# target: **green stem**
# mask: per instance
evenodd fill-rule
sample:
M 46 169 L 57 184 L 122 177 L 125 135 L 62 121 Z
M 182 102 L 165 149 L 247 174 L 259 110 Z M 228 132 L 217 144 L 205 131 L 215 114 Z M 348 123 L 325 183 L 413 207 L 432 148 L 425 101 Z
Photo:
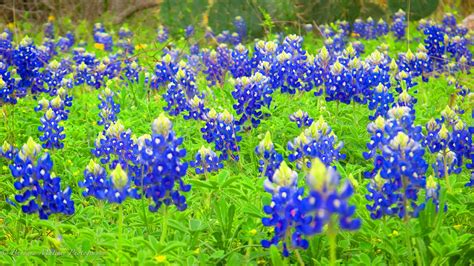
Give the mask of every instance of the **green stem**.
M 449 179 L 449 175 L 447 163 L 447 155 L 445 150 L 443 158 L 444 172 L 446 184 L 448 192 L 451 193 L 452 191 L 451 185 Z
M 168 222 L 168 218 L 167 207 L 165 204 L 163 212 L 163 216 L 162 233 L 160 239 L 160 244 L 164 244 L 167 236 Z
M 146 203 L 146 199 L 145 196 L 142 200 L 142 207 L 143 215 L 145 226 L 147 230 L 147 234 L 148 233 L 150 232 L 148 220 L 147 216 Z
M 409 234 L 410 230 L 405 230 L 405 239 L 408 250 L 409 256 L 409 265 L 412 264 L 413 260 L 413 254 L 412 249 L 411 238 Z
M 332 222 L 332 218 L 329 222 L 328 227 L 328 231 L 327 231 L 329 243 L 330 263 L 328 264 L 332 266 L 336 265 L 336 234 L 333 221 Z
M 254 239 L 250 238 L 248 246 L 246 250 L 246 260 L 248 264 L 250 261 L 250 256 L 253 244 L 253 240 Z
M 406 190 L 408 182 L 408 178 L 404 176 L 402 177 L 403 187 L 403 205 L 405 210 L 404 211 L 404 217 L 403 219 L 406 224 L 409 220 L 408 209 L 408 200 L 406 194 Z
M 298 250 L 299 249 L 295 249 L 296 258 L 297 258 L 299 265 L 304 266 L 305 264 Z
M 119 261 L 119 265 L 120 264 L 120 260 L 122 251 L 122 239 L 123 221 L 123 211 L 121 203 L 119 206 L 118 221 L 118 248 L 120 256 L 118 257 Z
M 2 108 L 2 114 L 4 118 L 4 121 L 5 129 L 9 130 L 7 129 L 9 129 L 8 124 L 8 114 L 6 105 L 5 104 Z M 7 133 L 7 138 L 8 136 L 8 131 Z
M 263 178 L 264 177 L 267 170 L 268 164 L 268 163 L 265 159 L 265 162 L 263 170 L 261 174 L 260 173 L 260 178 Z
M 144 182 L 143 167 L 141 171 L 142 185 L 143 198 L 142 201 L 142 208 L 144 220 L 147 231 L 147 233 L 150 233 L 150 230 L 147 216 L 146 203 L 145 190 L 144 186 Z

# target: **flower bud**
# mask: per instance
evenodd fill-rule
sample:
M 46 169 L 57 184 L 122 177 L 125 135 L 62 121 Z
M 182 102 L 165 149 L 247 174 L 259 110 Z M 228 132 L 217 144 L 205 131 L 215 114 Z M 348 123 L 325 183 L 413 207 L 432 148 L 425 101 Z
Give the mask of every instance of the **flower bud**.
M 111 176 L 112 182 L 115 188 L 121 190 L 126 186 L 128 182 L 128 178 L 127 173 L 123 170 L 121 165 L 119 164 L 117 164 L 116 168 L 111 172 Z

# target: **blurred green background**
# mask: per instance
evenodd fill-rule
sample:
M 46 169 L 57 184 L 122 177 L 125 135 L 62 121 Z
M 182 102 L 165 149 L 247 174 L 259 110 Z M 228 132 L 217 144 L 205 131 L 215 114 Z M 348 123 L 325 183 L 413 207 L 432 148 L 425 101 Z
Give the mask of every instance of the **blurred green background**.
M 474 1 L 452 0 L 89 0 L 40 0 L 36 1 L 26 0 L 5 0 L 0 6 L 2 24 L 7 24 L 16 20 L 38 22 L 46 22 L 49 15 L 61 18 L 59 22 L 71 27 L 78 22 L 83 21 L 92 23 L 101 22 L 106 25 L 125 23 L 135 26 L 164 24 L 170 28 L 171 33 L 176 33 L 188 25 L 192 24 L 203 30 L 208 25 L 216 32 L 232 28 L 232 22 L 235 16 L 241 16 L 246 20 L 250 36 L 255 37 L 261 36 L 264 31 L 263 23 L 265 16 L 271 17 L 274 29 L 280 31 L 300 29 L 303 24 L 312 23 L 322 24 L 332 22 L 338 19 L 352 21 L 358 18 L 364 18 L 371 17 L 375 19 L 383 18 L 387 19 L 400 8 L 408 12 L 411 20 L 417 20 L 429 16 L 440 17 L 447 12 L 455 13 L 459 21 L 474 11 Z

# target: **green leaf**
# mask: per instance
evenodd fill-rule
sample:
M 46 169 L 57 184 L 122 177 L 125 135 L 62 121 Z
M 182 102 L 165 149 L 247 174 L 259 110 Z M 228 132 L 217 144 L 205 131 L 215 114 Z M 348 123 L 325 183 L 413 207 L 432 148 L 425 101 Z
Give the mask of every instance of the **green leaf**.
M 270 256 L 272 263 L 272 265 L 282 265 L 284 264 L 282 258 L 282 256 L 280 252 L 276 246 L 272 245 L 270 248 Z

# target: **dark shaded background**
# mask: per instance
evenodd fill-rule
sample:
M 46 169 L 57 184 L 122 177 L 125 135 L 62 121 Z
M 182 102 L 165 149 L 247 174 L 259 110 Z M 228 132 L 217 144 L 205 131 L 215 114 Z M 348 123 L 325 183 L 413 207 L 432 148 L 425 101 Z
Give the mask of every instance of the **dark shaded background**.
M 177 31 L 191 24 L 198 26 L 211 26 L 216 33 L 231 28 L 234 17 L 240 15 L 246 20 L 251 36 L 259 36 L 263 32 L 262 21 L 265 14 L 269 14 L 276 29 L 283 30 L 289 27 L 299 27 L 303 24 L 310 23 L 326 23 L 341 19 L 352 21 L 358 18 L 366 18 L 370 16 L 376 20 L 380 18 L 389 19 L 391 15 L 401 8 L 409 12 L 411 21 L 432 15 L 439 16 L 446 12 L 452 11 L 461 19 L 473 12 L 474 6 L 474 1 L 454 0 L 311 0 L 4 0 L 0 7 L 1 18 L 4 24 L 15 21 L 30 21 L 40 25 L 47 21 L 48 16 L 53 15 L 57 18 L 67 18 L 74 22 L 85 20 L 92 23 L 101 21 L 106 24 L 118 24 L 124 22 L 133 23 L 138 22 L 147 25 L 156 25 L 160 23 L 170 26 L 171 31 Z

